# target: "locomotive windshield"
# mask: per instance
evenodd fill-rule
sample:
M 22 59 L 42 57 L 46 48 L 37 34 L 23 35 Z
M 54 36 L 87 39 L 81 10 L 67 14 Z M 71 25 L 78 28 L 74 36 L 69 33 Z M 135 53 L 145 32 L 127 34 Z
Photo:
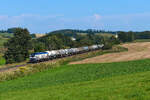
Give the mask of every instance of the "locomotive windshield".
M 35 53 L 31 54 L 31 57 L 34 57 L 35 55 Z

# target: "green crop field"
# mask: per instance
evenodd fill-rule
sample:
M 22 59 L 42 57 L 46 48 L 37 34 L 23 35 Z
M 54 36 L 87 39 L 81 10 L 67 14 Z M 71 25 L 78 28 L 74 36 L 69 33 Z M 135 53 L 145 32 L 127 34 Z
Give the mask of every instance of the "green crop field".
M 74 65 L 65 65 L 42 72 L 37 73 L 33 75 L 28 76 L 14 80 L 4 82 L 0 83 L 0 100 L 149 100 L 150 98 L 149 93 L 150 95 L 150 59 L 145 59 L 147 60 L 142 60 L 126 62 L 111 63 L 101 64 L 96 64 Z

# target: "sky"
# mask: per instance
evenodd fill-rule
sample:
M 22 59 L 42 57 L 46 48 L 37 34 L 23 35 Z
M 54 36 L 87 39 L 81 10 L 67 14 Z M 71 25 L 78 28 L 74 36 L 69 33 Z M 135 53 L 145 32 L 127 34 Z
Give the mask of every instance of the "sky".
M 141 31 L 150 30 L 150 0 L 1 0 L 0 5 L 0 30 L 9 28 L 13 27 L 17 27 L 28 28 L 31 33 L 43 33 L 50 32 L 55 30 L 64 29 L 94 29 L 103 30 L 116 31 L 120 30 L 125 31 Z

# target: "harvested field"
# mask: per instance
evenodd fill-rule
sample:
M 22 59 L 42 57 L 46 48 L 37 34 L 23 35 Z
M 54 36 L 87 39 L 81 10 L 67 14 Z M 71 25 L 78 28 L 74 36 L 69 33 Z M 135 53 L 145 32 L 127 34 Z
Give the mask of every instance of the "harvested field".
M 143 42 L 139 43 L 129 43 L 121 45 L 122 46 L 129 49 L 128 50 L 127 52 L 114 53 L 106 54 L 99 56 L 91 58 L 90 58 L 83 60 L 75 62 L 71 62 L 70 64 L 79 64 L 94 63 L 103 63 L 114 62 L 127 61 L 136 60 L 150 58 L 150 42 Z

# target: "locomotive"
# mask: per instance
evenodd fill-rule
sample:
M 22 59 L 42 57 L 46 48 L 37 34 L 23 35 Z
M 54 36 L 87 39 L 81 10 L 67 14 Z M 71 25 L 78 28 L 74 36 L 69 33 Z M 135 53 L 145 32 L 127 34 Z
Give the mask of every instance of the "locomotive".
M 76 48 L 65 49 L 55 50 L 42 52 L 34 53 L 31 54 L 29 60 L 30 58 L 30 62 L 33 63 L 45 61 L 52 60 L 58 58 L 60 58 L 74 55 L 83 53 L 96 50 L 100 49 L 104 47 L 104 44 L 100 44 L 102 45 L 97 45 L 87 46 Z

